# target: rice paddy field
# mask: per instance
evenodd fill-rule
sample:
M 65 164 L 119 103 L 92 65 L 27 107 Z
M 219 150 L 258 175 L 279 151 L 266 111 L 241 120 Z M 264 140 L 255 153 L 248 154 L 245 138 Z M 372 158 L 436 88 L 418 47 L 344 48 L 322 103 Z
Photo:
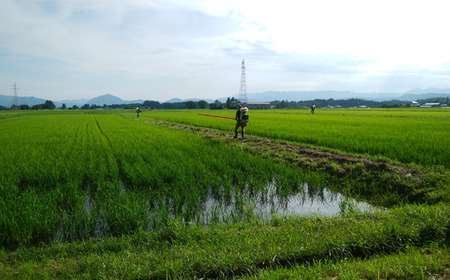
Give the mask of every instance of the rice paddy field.
M 200 113 L 234 117 L 234 110 L 155 110 L 142 112 L 138 119 L 132 110 L 4 111 L 0 113 L 0 279 L 195 279 L 200 278 L 251 279 L 447 279 L 450 275 L 450 254 L 448 248 L 450 236 L 450 110 L 443 108 L 411 109 L 349 109 L 317 110 L 315 115 L 306 110 L 251 110 L 245 138 L 233 139 L 235 122 L 227 119 L 201 116 Z

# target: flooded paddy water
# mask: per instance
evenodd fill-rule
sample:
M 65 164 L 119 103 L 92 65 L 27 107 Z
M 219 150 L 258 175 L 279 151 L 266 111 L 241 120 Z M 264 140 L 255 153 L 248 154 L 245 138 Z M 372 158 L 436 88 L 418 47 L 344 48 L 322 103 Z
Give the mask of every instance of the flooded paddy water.
M 266 192 L 255 192 L 251 193 L 247 191 L 242 192 L 238 197 L 234 196 L 231 200 L 227 202 L 222 199 L 214 198 L 211 194 L 206 201 L 204 209 L 199 215 L 200 220 L 203 224 L 207 224 L 213 221 L 223 221 L 237 216 L 242 218 L 243 216 L 254 217 L 258 217 L 264 220 L 268 221 L 274 216 L 332 216 L 341 214 L 350 211 L 373 211 L 375 207 L 367 203 L 321 187 L 313 187 L 304 183 L 298 193 L 285 196 L 277 194 L 277 187 L 273 184 L 269 184 Z
M 352 211 L 372 211 L 377 208 L 369 204 L 330 190 L 325 188 L 311 186 L 306 183 L 302 183 L 293 191 L 288 194 L 282 193 L 273 180 L 260 190 L 250 187 L 225 191 L 225 190 L 210 189 L 205 196 L 194 198 L 199 203 L 192 208 L 192 203 L 186 200 L 182 202 L 183 206 L 176 205 L 174 198 L 168 197 L 153 199 L 149 196 L 142 196 L 123 211 L 139 213 L 135 217 L 140 216 L 146 226 L 145 230 L 153 231 L 165 221 L 179 219 L 187 223 L 193 223 L 207 226 L 211 224 L 225 222 L 236 222 L 254 219 L 269 221 L 274 217 L 287 216 L 309 216 L 320 217 L 333 216 Z M 91 226 L 91 235 L 97 237 L 106 237 L 112 234 L 112 226 L 117 222 L 109 215 L 106 208 L 111 206 L 101 201 L 97 201 L 86 192 L 83 201 L 83 211 Z M 59 227 L 55 235 L 55 240 L 63 240 L 73 229 Z M 126 197 L 132 193 L 121 183 L 116 197 Z

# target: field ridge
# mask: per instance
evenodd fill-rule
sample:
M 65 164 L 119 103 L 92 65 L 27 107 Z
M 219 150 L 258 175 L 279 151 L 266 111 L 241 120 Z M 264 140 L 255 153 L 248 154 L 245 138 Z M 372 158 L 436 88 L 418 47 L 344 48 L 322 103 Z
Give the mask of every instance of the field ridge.
M 396 162 L 387 158 L 375 159 L 357 154 L 350 154 L 324 148 L 317 148 L 285 141 L 279 141 L 262 137 L 250 136 L 234 139 L 232 134 L 226 132 L 203 127 L 165 121 L 149 119 L 142 120 L 150 123 L 196 133 L 203 137 L 229 145 L 235 146 L 263 157 L 275 159 L 306 169 L 326 173 L 333 177 L 344 179 L 352 179 L 363 184 L 375 184 L 379 187 L 375 190 L 366 189 L 357 191 L 358 196 L 369 198 L 375 203 L 379 201 L 377 196 L 383 196 L 387 193 L 395 192 L 404 198 L 396 196 L 390 200 L 383 197 L 385 207 L 386 206 L 404 203 L 419 202 L 433 203 L 450 199 L 445 195 L 450 183 L 450 173 L 443 169 L 434 170 L 421 166 Z M 380 193 L 380 186 L 386 186 L 384 193 Z M 338 190 L 342 193 L 347 191 L 343 189 Z M 355 195 L 354 188 L 350 193 Z
M 206 128 L 164 121 L 154 121 L 155 124 L 178 127 L 183 129 L 201 133 L 205 137 L 214 139 L 228 144 L 239 142 L 237 143 L 247 144 L 253 147 L 263 146 L 265 147 L 260 149 L 266 149 L 276 153 L 291 152 L 296 154 L 300 158 L 305 158 L 309 161 L 318 163 L 323 162 L 323 158 L 335 160 L 342 163 L 361 163 L 368 167 L 380 170 L 386 170 L 400 174 L 402 174 L 407 177 L 416 177 L 420 172 L 419 168 L 399 163 L 391 163 L 384 161 L 370 159 L 366 157 L 358 157 L 354 155 L 347 154 L 329 151 L 322 149 L 313 148 L 285 142 L 272 140 L 267 138 L 252 136 L 247 136 L 244 138 L 233 139 L 231 134 Z M 284 157 L 287 160 L 291 157 Z

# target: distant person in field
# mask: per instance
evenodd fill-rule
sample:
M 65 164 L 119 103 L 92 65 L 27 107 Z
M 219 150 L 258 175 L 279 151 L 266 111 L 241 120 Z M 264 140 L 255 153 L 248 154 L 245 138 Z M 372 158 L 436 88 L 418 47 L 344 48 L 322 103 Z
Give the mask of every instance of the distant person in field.
M 141 113 L 140 107 L 137 107 L 136 109 L 137 117 L 141 116 L 140 115 L 140 111 Z
M 312 105 L 311 108 L 311 114 L 314 114 L 315 109 L 315 105 Z
M 245 128 L 247 124 L 249 121 L 249 117 L 247 113 L 248 112 L 248 108 L 244 106 L 240 105 L 237 108 L 235 119 L 237 122 L 235 128 L 235 134 L 234 138 L 237 138 L 238 136 L 238 131 L 240 126 L 241 128 L 241 133 L 243 139 L 245 135 Z

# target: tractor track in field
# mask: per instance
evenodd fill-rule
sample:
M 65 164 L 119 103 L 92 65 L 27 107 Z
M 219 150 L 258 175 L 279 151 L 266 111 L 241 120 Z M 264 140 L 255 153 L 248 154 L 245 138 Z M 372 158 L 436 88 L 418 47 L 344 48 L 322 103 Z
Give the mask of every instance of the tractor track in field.
M 161 121 L 152 121 L 156 124 L 173 127 L 197 133 L 204 137 L 209 138 L 231 145 L 240 145 L 242 148 L 258 154 L 283 160 L 299 166 L 308 167 L 314 166 L 317 169 L 322 169 L 326 171 L 330 171 L 339 175 L 345 175 L 351 168 L 350 166 L 358 164 L 363 166 L 367 170 L 384 171 L 400 175 L 410 179 L 417 179 L 424 171 L 404 164 L 384 162 L 357 156 L 311 148 L 290 143 L 286 143 L 259 137 L 247 137 L 234 139 L 232 134 L 203 127 L 192 126 L 184 124 Z

